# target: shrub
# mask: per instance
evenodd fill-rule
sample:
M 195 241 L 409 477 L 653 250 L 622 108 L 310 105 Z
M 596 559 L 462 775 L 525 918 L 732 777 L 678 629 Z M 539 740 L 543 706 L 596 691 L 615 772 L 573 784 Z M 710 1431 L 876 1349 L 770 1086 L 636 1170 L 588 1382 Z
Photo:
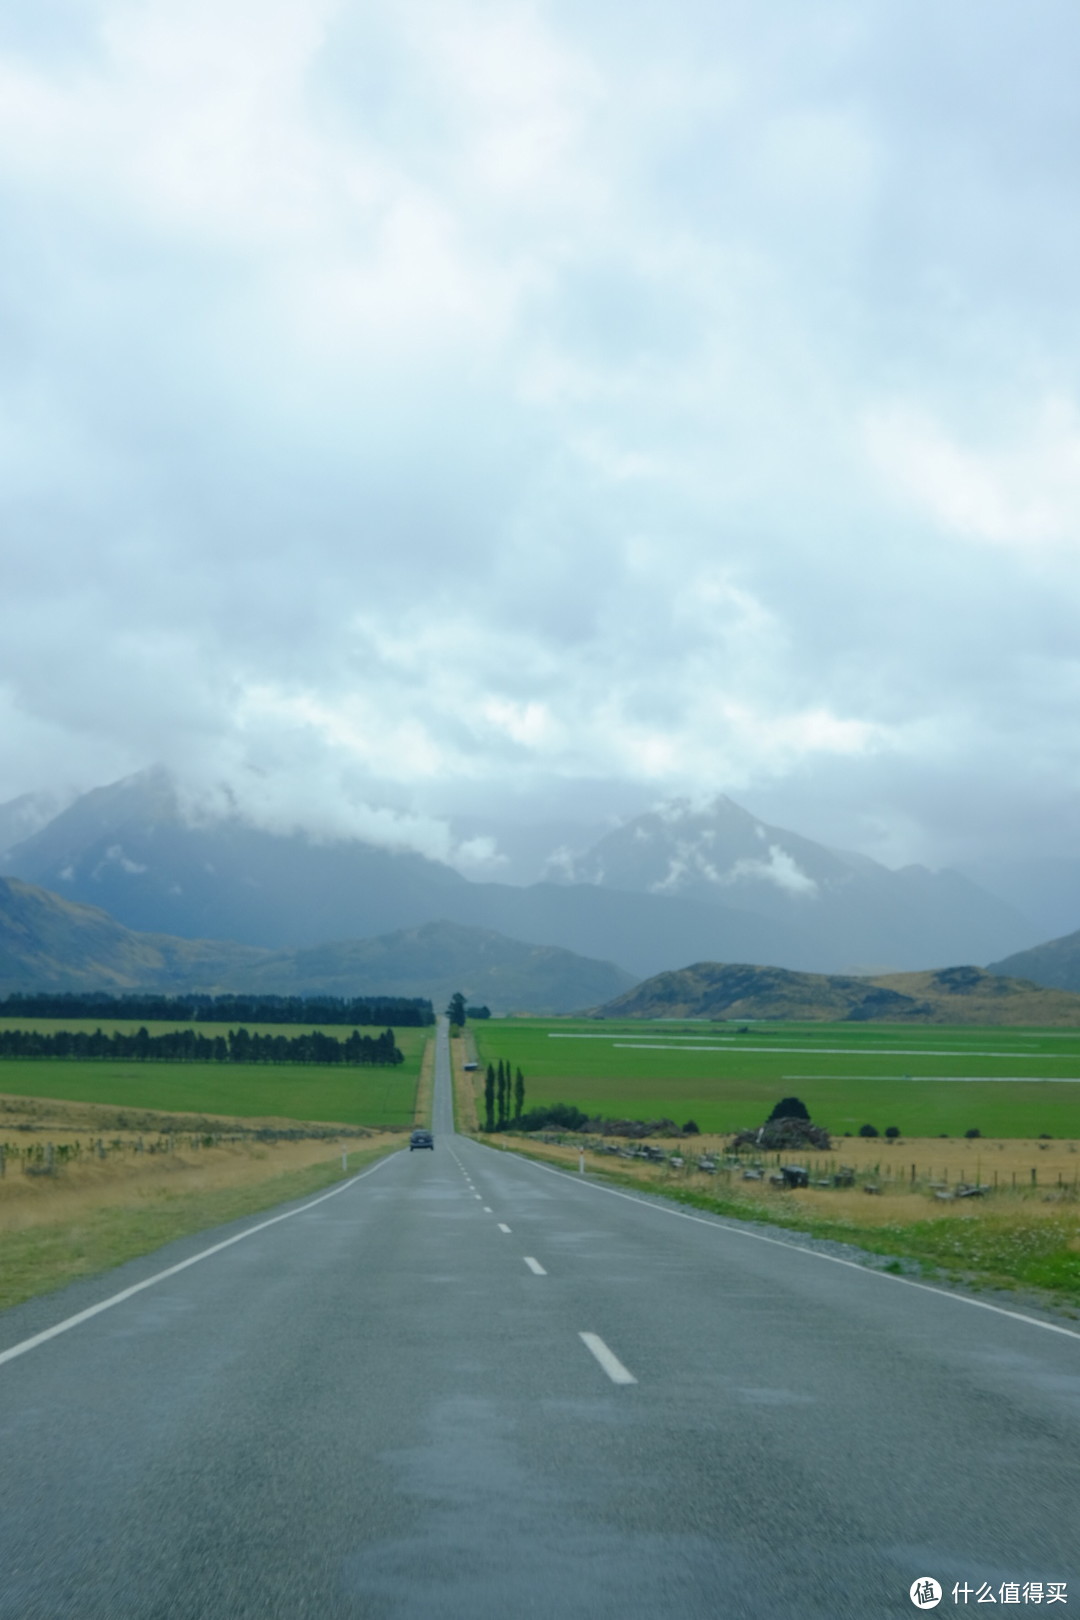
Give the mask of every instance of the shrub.
M 691 1118 L 682 1126 L 682 1130 L 685 1135 L 695 1135 L 700 1134 L 700 1129 L 697 1123 Z
M 900 1135 L 899 1127 L 892 1125 L 885 1129 L 885 1137 L 890 1140 L 896 1140 Z
M 966 1139 L 973 1139 L 981 1137 L 981 1133 L 980 1129 L 976 1127 L 973 1127 L 964 1132 Z
M 810 1119 L 809 1111 L 803 1102 L 796 1097 L 786 1097 L 776 1104 L 772 1112 L 769 1116 L 769 1121 L 785 1118 L 796 1118 L 806 1120 Z
M 573 1131 L 580 1130 L 588 1122 L 588 1116 L 579 1110 L 576 1106 L 564 1103 L 557 1103 L 534 1109 L 512 1122 L 514 1129 L 526 1132 L 552 1128 Z
M 860 1137 L 869 1138 L 876 1138 L 880 1134 L 877 1128 L 871 1124 L 864 1124 L 860 1128 L 858 1133 Z

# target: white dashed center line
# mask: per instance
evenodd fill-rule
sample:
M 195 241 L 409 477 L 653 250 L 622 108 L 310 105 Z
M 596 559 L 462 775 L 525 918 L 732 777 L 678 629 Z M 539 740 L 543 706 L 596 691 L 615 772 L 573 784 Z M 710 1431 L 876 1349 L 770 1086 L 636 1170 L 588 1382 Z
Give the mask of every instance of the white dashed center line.
M 504 1233 L 509 1234 L 511 1230 L 509 1226 L 503 1223 L 498 1223 L 500 1231 Z
M 579 1336 L 613 1382 L 617 1384 L 628 1385 L 637 1383 L 636 1379 L 618 1359 L 599 1336 L 590 1332 L 580 1332 Z
M 542 1276 L 548 1275 L 545 1269 L 534 1257 L 526 1256 L 523 1261 L 535 1275 Z
M 484 1213 L 493 1213 L 493 1210 L 488 1206 L 483 1206 Z

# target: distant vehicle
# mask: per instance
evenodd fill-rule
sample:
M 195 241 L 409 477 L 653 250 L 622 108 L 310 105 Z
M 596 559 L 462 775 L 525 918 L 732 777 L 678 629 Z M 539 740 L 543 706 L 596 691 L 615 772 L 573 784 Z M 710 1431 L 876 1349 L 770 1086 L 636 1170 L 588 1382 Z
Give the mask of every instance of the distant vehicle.
M 477 1070 L 479 1066 L 477 1062 L 473 1061 L 464 1063 L 462 1067 L 464 1071 L 473 1071 Z
M 416 1129 L 411 1133 L 410 1142 L 410 1152 L 417 1148 L 434 1150 L 433 1134 L 427 1129 Z

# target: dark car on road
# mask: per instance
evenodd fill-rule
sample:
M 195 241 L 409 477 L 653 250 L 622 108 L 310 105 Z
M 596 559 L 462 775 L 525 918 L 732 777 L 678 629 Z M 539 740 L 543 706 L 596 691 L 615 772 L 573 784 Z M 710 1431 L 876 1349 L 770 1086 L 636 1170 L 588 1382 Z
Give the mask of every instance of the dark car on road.
M 434 1149 L 433 1134 L 427 1129 L 416 1129 L 411 1133 L 410 1142 L 410 1151 L 419 1148 Z

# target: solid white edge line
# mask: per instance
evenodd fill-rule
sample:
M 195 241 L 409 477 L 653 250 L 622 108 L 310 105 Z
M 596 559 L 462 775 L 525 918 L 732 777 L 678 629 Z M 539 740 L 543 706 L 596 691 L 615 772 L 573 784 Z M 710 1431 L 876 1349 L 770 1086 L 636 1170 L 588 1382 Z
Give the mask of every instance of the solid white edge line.
M 364 1171 L 297 1208 L 263 1221 L 125 1289 L 110 1297 L 1 1352 L 0 1366 L 20 1356 L 166 1279 L 269 1227 L 307 1211 L 347 1189 L 385 1165 L 395 1154 L 391 1154 Z
M 1080 1332 L 993 1304 L 840 1257 L 821 1253 L 806 1246 L 727 1224 L 723 1217 L 709 1219 L 628 1193 L 581 1179 L 576 1173 L 555 1168 L 506 1149 L 487 1149 L 493 1152 L 510 1152 L 522 1162 L 569 1180 L 574 1187 L 585 1187 L 630 1201 L 655 1212 L 691 1221 L 735 1236 L 762 1242 L 794 1251 L 868 1275 L 930 1293 L 942 1298 L 985 1310 L 1052 1332 L 1080 1340 Z
M 528 1256 L 524 1256 L 524 1262 L 535 1275 L 542 1276 L 547 1276 L 546 1270 L 534 1257 Z
M 500 1230 L 504 1233 L 509 1234 L 511 1231 L 510 1227 L 504 1223 L 499 1222 L 498 1225 Z
M 591 1332 L 580 1332 L 579 1336 L 612 1381 L 617 1384 L 624 1385 L 636 1384 L 637 1380 L 619 1360 L 599 1336 Z

